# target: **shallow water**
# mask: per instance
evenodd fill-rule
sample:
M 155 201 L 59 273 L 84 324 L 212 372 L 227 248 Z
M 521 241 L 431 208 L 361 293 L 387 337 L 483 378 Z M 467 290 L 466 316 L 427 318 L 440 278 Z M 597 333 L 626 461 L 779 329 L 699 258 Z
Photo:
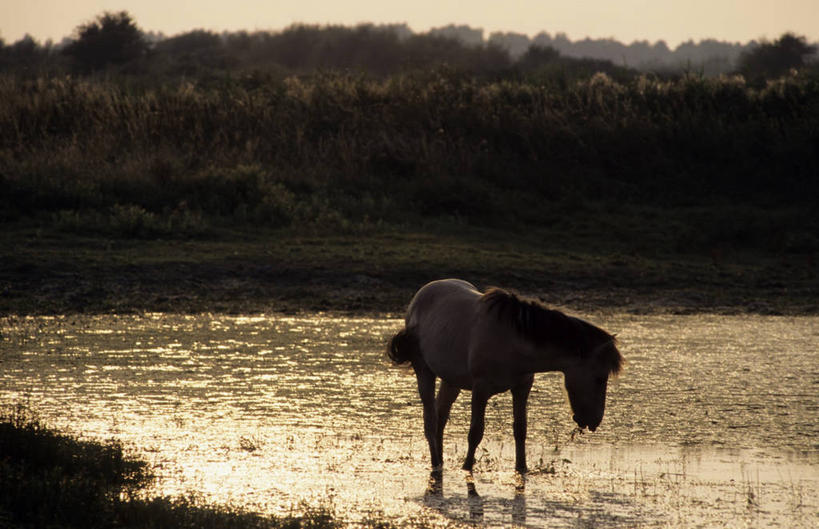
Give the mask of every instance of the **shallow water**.
M 455 405 L 445 441 L 445 476 L 442 496 L 425 495 L 429 465 L 414 377 L 409 369 L 390 366 L 383 354 L 385 339 L 402 325 L 399 320 L 358 318 L 147 314 L 143 315 L 0 319 L 0 404 L 29 403 L 50 425 L 91 439 L 117 437 L 156 465 L 158 494 L 194 493 L 208 500 L 275 514 L 298 512 L 304 504 L 326 507 L 352 521 L 370 516 L 440 525 L 482 522 L 485 526 L 616 527 L 760 526 L 815 527 L 819 522 L 819 319 L 751 316 L 645 316 L 593 314 L 586 318 L 618 335 L 628 363 L 623 375 L 610 383 L 606 417 L 597 432 L 571 438 L 572 425 L 560 374 L 539 374 L 530 398 L 528 458 L 531 469 L 524 484 L 514 472 L 510 395 L 499 395 L 489 402 L 486 433 L 474 474 L 479 498 L 467 494 L 466 476 L 458 469 L 466 449 L 468 392 Z

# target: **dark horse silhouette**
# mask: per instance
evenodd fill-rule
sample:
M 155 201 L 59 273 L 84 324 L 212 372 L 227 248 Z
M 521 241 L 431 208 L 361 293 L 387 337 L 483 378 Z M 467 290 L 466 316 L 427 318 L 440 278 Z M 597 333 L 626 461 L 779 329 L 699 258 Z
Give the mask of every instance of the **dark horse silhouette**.
M 396 364 L 410 362 L 415 372 L 423 408 L 424 430 L 429 446 L 434 478 L 442 473 L 443 435 L 451 407 L 461 390 L 471 390 L 471 422 L 468 437 L 468 450 L 463 468 L 471 472 L 475 459 L 475 452 L 484 432 L 484 417 L 488 398 L 511 389 L 513 399 L 513 427 L 516 450 L 516 471 L 526 472 L 525 440 L 527 427 L 526 407 L 535 372 L 563 371 L 574 420 L 580 428 L 597 429 L 603 418 L 608 378 L 619 373 L 623 360 L 613 335 L 585 321 L 548 308 L 536 301 L 523 299 L 500 288 L 481 293 L 470 283 L 455 278 L 430 282 L 418 291 L 409 305 L 404 328 L 391 339 L 387 353 Z M 435 398 L 435 378 L 441 378 L 440 390 Z

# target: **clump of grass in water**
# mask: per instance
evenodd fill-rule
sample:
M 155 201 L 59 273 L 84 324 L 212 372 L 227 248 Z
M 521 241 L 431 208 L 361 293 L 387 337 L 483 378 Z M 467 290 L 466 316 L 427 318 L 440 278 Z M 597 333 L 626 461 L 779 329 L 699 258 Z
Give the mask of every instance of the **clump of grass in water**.
M 0 511 L 5 519 L 22 524 L 100 527 L 112 521 L 116 505 L 131 498 L 152 479 L 147 463 L 125 456 L 122 445 L 116 441 L 97 443 L 77 440 L 57 433 L 45 427 L 36 416 L 22 406 L 18 406 L 0 416 Z
M 49 429 L 25 406 L 19 405 L 0 413 L 0 527 L 44 527 L 89 529 L 115 527 L 163 528 L 191 527 L 220 529 L 303 528 L 320 529 L 341 527 L 344 523 L 329 510 L 304 508 L 303 514 L 277 518 L 242 511 L 231 507 L 206 505 L 193 496 L 173 498 L 167 497 L 145 498 L 144 489 L 154 479 L 147 462 L 125 455 L 122 444 L 114 440 L 103 443 L 79 440 Z M 393 527 L 387 521 L 367 520 L 362 523 L 368 527 Z
M 263 445 L 263 441 L 257 436 L 242 436 L 239 440 L 239 445 L 240 449 L 249 452 L 254 452 L 260 449 Z

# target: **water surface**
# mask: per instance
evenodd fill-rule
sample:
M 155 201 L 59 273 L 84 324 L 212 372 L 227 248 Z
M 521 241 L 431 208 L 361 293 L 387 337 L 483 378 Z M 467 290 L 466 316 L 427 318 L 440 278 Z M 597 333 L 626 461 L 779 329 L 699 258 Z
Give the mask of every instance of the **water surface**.
M 426 496 L 428 459 L 414 377 L 409 369 L 390 366 L 383 355 L 384 343 L 402 324 L 396 319 L 330 317 L 319 314 L 301 317 L 150 314 L 146 315 L 9 318 L 1 321 L 0 403 L 29 403 L 50 425 L 88 438 L 119 438 L 156 466 L 158 494 L 194 493 L 208 500 L 277 515 L 299 510 L 304 503 L 331 508 L 350 521 L 374 516 L 444 525 L 478 522 L 488 526 L 615 527 L 761 526 L 816 527 L 819 516 L 819 318 L 743 316 L 639 316 L 595 313 L 585 317 L 619 336 L 627 365 L 623 375 L 610 383 L 606 417 L 597 432 L 571 438 L 572 425 L 560 374 L 539 374 L 530 398 L 528 459 L 533 470 L 523 484 L 514 471 L 510 395 L 499 395 L 489 402 L 486 432 L 474 474 L 480 498 L 468 497 L 464 474 L 458 469 L 466 450 L 468 392 L 455 404 L 445 440 L 445 474 L 443 496 Z

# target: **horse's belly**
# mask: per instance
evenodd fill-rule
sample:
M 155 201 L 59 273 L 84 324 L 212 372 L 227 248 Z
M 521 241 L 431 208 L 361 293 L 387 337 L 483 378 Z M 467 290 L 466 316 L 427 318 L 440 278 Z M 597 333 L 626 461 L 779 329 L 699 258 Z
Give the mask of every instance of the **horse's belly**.
M 470 329 L 460 318 L 442 318 L 440 319 L 427 319 L 421 327 L 420 338 L 420 345 L 421 353 L 426 363 L 437 377 L 441 378 L 451 385 L 464 389 L 472 389 L 472 378 L 470 374 L 468 356 Z

